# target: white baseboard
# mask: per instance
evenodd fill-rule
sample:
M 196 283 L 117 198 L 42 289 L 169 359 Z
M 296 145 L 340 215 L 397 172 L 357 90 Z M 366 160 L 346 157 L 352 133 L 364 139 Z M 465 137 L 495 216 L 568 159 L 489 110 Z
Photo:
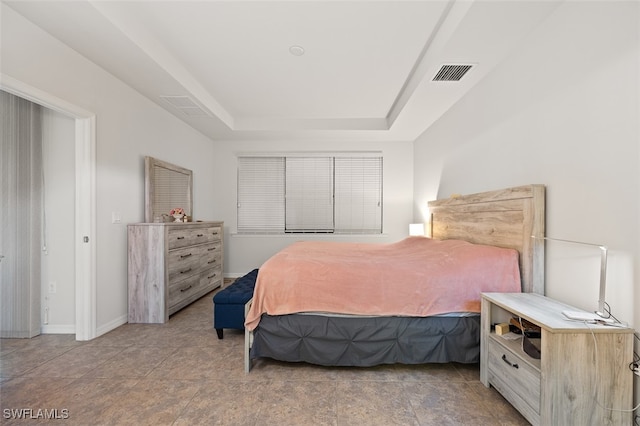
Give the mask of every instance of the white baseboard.
M 65 325 L 47 324 L 41 326 L 41 334 L 76 334 L 76 329 L 75 324 L 69 325 Z
M 227 278 L 235 279 L 239 278 L 245 275 L 247 273 L 225 273 L 223 276 L 223 277 L 229 279 Z
M 75 325 L 64 325 L 49 324 L 41 326 L 41 334 L 76 334 L 76 330 Z M 122 325 L 127 323 L 127 315 L 125 314 L 118 318 L 117 318 L 112 321 L 97 328 L 96 333 L 96 337 L 100 336 Z
M 76 329 L 75 325 L 65 325 L 47 324 L 41 326 L 41 334 L 76 334 Z M 127 316 L 126 314 L 96 329 L 96 337 L 105 334 L 110 331 L 122 325 L 127 323 Z
M 97 328 L 96 333 L 96 337 L 103 335 L 128 322 L 128 316 L 129 315 L 125 314 L 120 317 L 113 320 Z

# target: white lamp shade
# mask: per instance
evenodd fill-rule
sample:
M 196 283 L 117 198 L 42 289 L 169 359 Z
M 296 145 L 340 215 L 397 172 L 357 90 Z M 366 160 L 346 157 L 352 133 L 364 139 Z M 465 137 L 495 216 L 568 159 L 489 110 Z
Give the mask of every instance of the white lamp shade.
M 414 224 L 410 224 L 409 227 L 409 235 L 412 236 L 424 236 L 425 234 L 425 228 L 424 223 L 416 223 Z

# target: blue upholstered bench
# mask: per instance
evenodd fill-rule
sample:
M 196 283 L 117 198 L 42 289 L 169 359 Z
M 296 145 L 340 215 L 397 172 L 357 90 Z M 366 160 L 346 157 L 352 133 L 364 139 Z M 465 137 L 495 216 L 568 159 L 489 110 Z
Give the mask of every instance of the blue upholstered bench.
M 214 325 L 219 339 L 223 338 L 223 328 L 243 330 L 245 318 L 245 306 L 252 298 L 256 280 L 258 273 L 258 268 L 254 270 L 242 277 L 235 280 L 231 285 L 215 294 L 213 298 L 214 310 Z

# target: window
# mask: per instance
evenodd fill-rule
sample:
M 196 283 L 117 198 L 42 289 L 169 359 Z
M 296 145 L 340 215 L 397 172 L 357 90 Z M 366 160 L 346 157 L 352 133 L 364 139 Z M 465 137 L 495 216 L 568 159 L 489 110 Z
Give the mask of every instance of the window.
M 238 162 L 238 203 L 237 207 L 238 217 L 238 232 L 254 233 L 259 232 L 284 232 L 284 221 L 285 215 L 283 203 L 285 196 L 285 179 L 284 175 L 285 167 L 284 157 L 241 157 Z
M 332 232 L 334 227 L 333 213 L 334 209 L 333 196 L 333 157 L 292 157 L 285 160 L 286 170 L 285 219 L 285 231 L 290 232 Z
M 345 233 L 358 231 L 362 233 L 382 233 L 382 158 L 335 158 L 335 231 Z
M 356 233 L 369 234 L 382 232 L 382 158 L 378 156 L 342 156 L 319 155 L 315 156 L 243 156 L 238 158 L 238 201 L 237 208 L 239 233 Z

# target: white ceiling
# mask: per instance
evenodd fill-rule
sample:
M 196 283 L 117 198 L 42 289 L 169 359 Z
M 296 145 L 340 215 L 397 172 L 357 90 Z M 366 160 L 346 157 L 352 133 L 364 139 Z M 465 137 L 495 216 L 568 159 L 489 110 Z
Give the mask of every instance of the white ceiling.
M 366 1 L 176 1 L 3 1 L 16 11 L 195 128 L 214 139 L 233 140 L 267 140 L 289 138 L 317 140 L 413 141 L 501 61 L 556 8 L 559 1 L 489 0 Z M 432 78 L 443 64 L 474 64 L 473 68 L 458 82 L 433 82 Z M 199 108 L 178 109 L 162 96 L 175 97 Z M 288 51 L 292 45 L 304 47 L 304 56 L 294 56 Z

